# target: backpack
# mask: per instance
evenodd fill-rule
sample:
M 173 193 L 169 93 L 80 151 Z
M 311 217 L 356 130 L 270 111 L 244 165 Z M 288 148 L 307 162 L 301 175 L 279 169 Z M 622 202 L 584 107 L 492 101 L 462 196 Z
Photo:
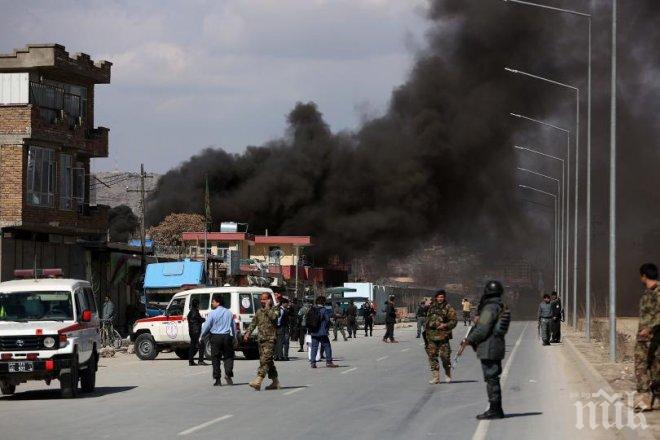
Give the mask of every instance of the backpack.
M 504 336 L 508 331 L 511 320 L 511 314 L 510 310 L 506 304 L 503 304 L 499 314 L 496 322 L 493 328 L 493 334 L 497 336 Z
M 316 307 L 312 305 L 305 316 L 305 320 L 307 329 L 310 333 L 314 333 L 318 331 L 320 327 L 322 319 L 320 315 L 320 310 Z

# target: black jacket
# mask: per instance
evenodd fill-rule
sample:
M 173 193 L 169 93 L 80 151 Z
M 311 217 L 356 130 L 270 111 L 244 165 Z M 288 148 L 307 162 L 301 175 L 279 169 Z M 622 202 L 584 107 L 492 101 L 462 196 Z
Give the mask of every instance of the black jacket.
M 361 315 L 364 317 L 365 321 L 369 321 L 373 320 L 373 315 L 376 313 L 373 307 L 374 306 L 366 306 L 364 303 L 361 307 Z
M 202 324 L 206 321 L 200 314 L 198 309 L 193 309 L 191 308 L 187 316 L 189 334 L 194 334 L 198 335 L 202 333 L 201 332 Z
M 396 321 L 396 310 L 394 306 L 391 302 L 388 302 L 386 306 L 385 313 L 386 314 L 385 318 L 385 322 L 388 323 L 395 323 Z
M 562 302 L 558 299 L 552 302 L 551 301 L 552 311 L 552 315 L 554 319 L 561 319 L 563 314 L 563 312 L 561 303 Z
M 505 353 L 505 337 L 493 334 L 493 330 L 498 319 L 503 306 L 501 298 L 496 296 L 482 297 L 478 309 L 479 320 L 467 337 L 468 342 L 476 348 L 477 357 L 480 359 L 493 360 L 503 360 Z

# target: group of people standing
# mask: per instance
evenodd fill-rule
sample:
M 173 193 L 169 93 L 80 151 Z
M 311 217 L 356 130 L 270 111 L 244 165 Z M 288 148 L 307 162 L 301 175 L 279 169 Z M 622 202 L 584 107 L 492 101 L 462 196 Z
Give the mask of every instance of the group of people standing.
M 490 281 L 486 286 L 477 309 L 473 325 L 470 320 L 471 304 L 467 298 L 463 298 L 462 305 L 464 326 L 471 325 L 465 337 L 461 341 L 459 356 L 467 346 L 473 347 L 482 366 L 482 370 L 487 389 L 489 408 L 476 418 L 481 420 L 498 419 L 504 417 L 500 379 L 502 372 L 502 360 L 505 354 L 505 338 L 511 319 L 511 315 L 508 308 L 502 301 L 504 290 L 502 284 L 497 281 Z M 450 341 L 458 322 L 457 313 L 447 300 L 447 293 L 442 289 L 437 291 L 429 302 L 422 302 L 417 310 L 418 338 L 423 336 L 431 372 L 430 384 L 440 384 L 440 365 L 442 364 L 446 382 L 452 382 L 452 365 Z
M 544 294 L 538 310 L 538 330 L 542 345 L 547 346 L 553 343 L 561 343 L 561 324 L 564 320 L 564 310 L 562 306 L 561 301 L 558 297 L 558 293 L 554 291 L 550 294 Z

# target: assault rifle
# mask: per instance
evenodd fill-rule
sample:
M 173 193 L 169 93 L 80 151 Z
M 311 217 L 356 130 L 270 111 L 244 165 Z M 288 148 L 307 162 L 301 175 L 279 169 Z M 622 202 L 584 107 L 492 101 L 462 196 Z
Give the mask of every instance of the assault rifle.
M 454 362 L 452 362 L 452 369 L 456 369 L 455 368 L 458 363 L 459 358 L 462 356 L 464 350 L 467 345 L 462 343 L 454 359 Z M 467 330 L 465 336 L 461 341 L 465 341 L 473 327 L 474 326 L 470 325 Z

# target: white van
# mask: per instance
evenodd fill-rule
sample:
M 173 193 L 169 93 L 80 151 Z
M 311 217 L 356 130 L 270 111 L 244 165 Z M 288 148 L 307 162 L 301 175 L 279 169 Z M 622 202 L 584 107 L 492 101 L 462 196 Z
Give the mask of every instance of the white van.
M 0 283 L 0 391 L 5 395 L 14 393 L 17 385 L 34 380 L 44 380 L 48 385 L 53 380 L 59 380 L 62 398 L 77 397 L 79 383 L 83 392 L 94 392 L 99 358 L 98 351 L 101 345 L 100 336 L 100 323 L 98 311 L 90 283 L 84 280 L 64 279 L 26 279 Z M 60 270 L 48 269 L 60 275 Z
M 199 300 L 200 314 L 206 319 L 211 310 L 211 301 L 212 295 L 222 295 L 223 303 L 233 314 L 238 336 L 238 346 L 237 351 L 242 351 L 246 359 L 255 359 L 259 357 L 258 347 L 254 335 L 248 343 L 243 342 L 241 335 L 249 326 L 255 313 L 260 307 L 259 297 L 263 293 L 269 293 L 274 300 L 272 289 L 257 287 L 205 287 L 180 292 L 174 295 L 167 307 L 164 315 L 136 320 L 130 336 L 135 345 L 135 354 L 142 360 L 153 360 L 162 350 L 173 350 L 180 359 L 188 359 L 188 350 L 190 343 L 188 329 L 187 316 L 193 299 Z M 210 348 L 208 342 L 205 346 L 206 358 L 210 357 Z

